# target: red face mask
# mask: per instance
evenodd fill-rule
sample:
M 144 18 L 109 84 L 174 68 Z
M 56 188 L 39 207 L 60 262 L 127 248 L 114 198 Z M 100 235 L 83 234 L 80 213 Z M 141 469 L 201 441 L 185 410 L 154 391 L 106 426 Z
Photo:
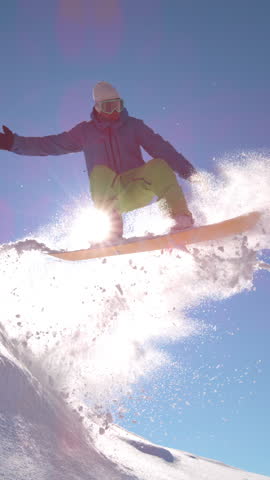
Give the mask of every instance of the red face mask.
M 115 111 L 114 112 L 110 114 L 102 112 L 98 112 L 98 116 L 103 119 L 105 120 L 114 121 L 118 120 L 120 117 L 120 113 Z

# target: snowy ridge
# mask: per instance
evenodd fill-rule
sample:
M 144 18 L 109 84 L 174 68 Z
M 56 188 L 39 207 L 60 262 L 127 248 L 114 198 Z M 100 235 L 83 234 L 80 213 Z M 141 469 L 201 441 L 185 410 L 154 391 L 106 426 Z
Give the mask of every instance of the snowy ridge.
M 19 362 L 6 348 L 1 345 L 0 364 L 1 391 L 0 402 L 0 480 L 47 479 L 86 479 L 92 480 L 100 478 L 123 479 L 132 478 L 121 474 L 113 463 L 100 455 L 95 448 L 79 419 L 56 395 L 44 390 L 41 384 L 32 376 L 30 371 Z
M 24 252 L 29 251 L 36 250 L 40 252 L 49 252 L 52 250 L 42 242 L 38 242 L 36 239 L 32 238 L 33 239 L 26 239 L 15 242 L 7 243 L 9 244 L 4 244 L 0 246 L 0 253 L 1 255 L 10 251 L 15 250 L 17 254 L 21 254 Z
M 2 331 L 0 349 L 0 439 L 0 480 L 62 480 L 169 480 L 217 480 L 262 480 L 270 477 L 249 473 L 206 459 L 187 453 L 161 447 L 153 444 L 112 424 L 104 435 L 100 435 L 94 418 L 80 418 L 79 414 L 72 411 L 56 393 L 44 387 L 31 373 L 15 355 L 15 348 Z

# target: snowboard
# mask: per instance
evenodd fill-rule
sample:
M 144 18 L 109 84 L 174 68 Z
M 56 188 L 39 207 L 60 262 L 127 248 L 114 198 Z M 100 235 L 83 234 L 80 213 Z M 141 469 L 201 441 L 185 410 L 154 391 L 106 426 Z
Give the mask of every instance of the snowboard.
M 171 234 L 143 237 L 137 237 L 125 239 L 119 244 L 104 244 L 96 245 L 87 249 L 71 251 L 51 251 L 47 254 L 60 259 L 70 261 L 77 261 L 97 258 L 101 258 L 118 255 L 138 253 L 164 249 L 181 248 L 185 250 L 185 246 L 201 242 L 205 242 L 243 233 L 253 228 L 256 224 L 261 216 L 260 212 L 255 211 L 244 215 L 239 216 L 217 223 L 195 227 Z

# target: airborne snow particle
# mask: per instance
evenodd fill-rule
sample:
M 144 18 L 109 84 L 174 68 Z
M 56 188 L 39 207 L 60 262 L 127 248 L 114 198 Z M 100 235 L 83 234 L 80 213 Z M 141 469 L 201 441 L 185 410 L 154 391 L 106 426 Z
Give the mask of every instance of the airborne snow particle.
M 123 295 L 123 292 L 121 287 L 120 284 L 116 284 L 116 288 L 117 288 L 121 295 Z

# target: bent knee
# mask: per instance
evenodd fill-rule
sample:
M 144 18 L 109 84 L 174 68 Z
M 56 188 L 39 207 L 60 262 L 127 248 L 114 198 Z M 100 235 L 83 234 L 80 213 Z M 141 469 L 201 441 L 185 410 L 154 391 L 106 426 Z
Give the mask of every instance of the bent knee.
M 147 164 L 147 168 L 151 169 L 152 168 L 158 169 L 161 171 L 172 171 L 171 167 L 168 164 L 163 158 L 152 158 Z

